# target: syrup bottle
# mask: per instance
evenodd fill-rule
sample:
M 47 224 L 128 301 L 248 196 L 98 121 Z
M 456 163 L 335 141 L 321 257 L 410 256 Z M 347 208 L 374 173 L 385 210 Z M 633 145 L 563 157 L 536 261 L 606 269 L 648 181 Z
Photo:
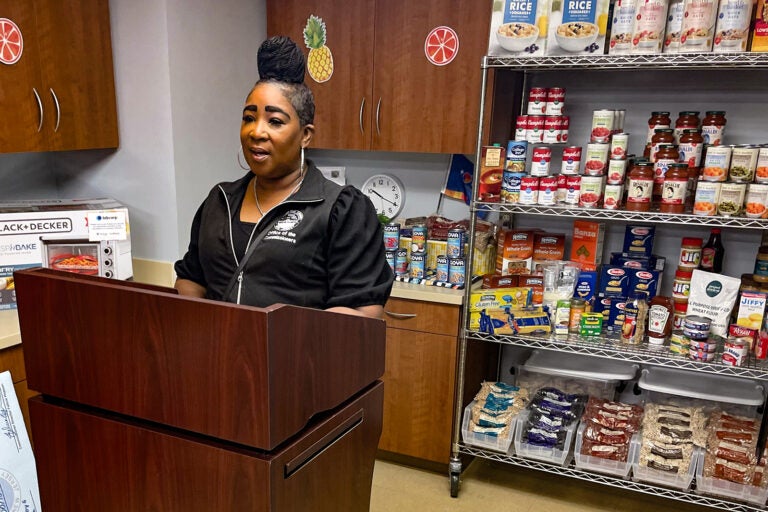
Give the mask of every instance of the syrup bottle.
M 702 255 L 700 265 L 700 269 L 716 273 L 721 273 L 722 269 L 724 254 L 724 247 L 721 238 L 721 230 L 718 228 L 712 228 L 709 239 L 702 249 Z

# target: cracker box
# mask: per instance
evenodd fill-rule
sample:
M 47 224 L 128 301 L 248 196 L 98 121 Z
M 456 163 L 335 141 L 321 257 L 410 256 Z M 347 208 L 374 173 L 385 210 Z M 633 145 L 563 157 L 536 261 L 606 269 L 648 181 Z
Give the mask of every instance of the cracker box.
M 756 8 L 755 19 L 752 31 L 752 39 L 750 48 L 752 52 L 768 52 L 768 0 L 758 0 Z
M 602 263 L 602 258 L 605 228 L 605 224 L 603 223 L 580 220 L 576 220 L 574 224 L 570 256 L 570 260 L 579 264 L 582 270 L 597 270 L 598 266 Z
M 752 0 L 720 0 L 714 39 L 713 52 L 717 53 L 740 52 L 746 51 L 752 17 L 753 4 Z
M 547 39 L 547 23 L 550 5 L 550 0 L 495 0 L 493 6 L 488 52 L 489 56 L 537 56 L 544 55 Z
M 55 269 L 121 279 L 127 279 L 133 276 L 130 243 L 130 233 L 127 208 L 111 199 L 94 199 L 90 200 L 33 200 L 0 202 L 0 310 L 17 308 L 13 278 L 13 271 L 43 266 Z
M 549 23 L 548 36 L 546 50 L 546 55 L 604 54 L 609 7 L 609 0 L 561 0 L 553 2 Z

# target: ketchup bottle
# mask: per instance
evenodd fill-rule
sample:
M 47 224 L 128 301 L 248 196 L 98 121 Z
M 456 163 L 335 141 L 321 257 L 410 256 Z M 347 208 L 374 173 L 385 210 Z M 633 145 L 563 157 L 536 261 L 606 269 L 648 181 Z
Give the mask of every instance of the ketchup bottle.
M 703 270 L 721 274 L 724 256 L 724 247 L 721 238 L 721 230 L 718 228 L 713 228 L 708 241 L 702 248 L 702 253 L 700 267 Z

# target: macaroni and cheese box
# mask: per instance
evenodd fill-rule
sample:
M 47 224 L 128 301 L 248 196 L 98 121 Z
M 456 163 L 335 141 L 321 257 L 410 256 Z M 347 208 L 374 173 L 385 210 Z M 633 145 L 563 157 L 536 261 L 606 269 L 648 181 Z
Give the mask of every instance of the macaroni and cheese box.
M 768 52 L 768 0 L 758 0 L 756 10 L 755 20 L 752 31 L 752 39 L 750 48 L 752 52 Z
M 547 39 L 547 23 L 550 4 L 550 0 L 495 0 L 493 6 L 488 53 L 489 56 L 537 56 L 544 55 Z
M 579 264 L 582 270 L 597 270 L 598 266 L 602 263 L 602 258 L 605 228 L 605 223 L 577 220 L 574 223 L 570 257 L 571 261 Z
M 609 0 L 561 0 L 553 2 L 550 16 L 546 51 L 546 55 L 603 54 L 605 49 L 607 25 L 608 24 Z

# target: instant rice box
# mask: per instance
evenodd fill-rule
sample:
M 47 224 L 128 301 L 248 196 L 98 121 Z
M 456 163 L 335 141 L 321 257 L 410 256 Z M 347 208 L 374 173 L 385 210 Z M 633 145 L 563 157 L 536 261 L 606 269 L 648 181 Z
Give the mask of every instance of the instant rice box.
M 609 0 L 552 0 L 552 4 L 550 17 L 546 50 L 546 55 L 604 54 L 606 42 L 606 35 L 609 12 Z
M 549 13 L 550 0 L 495 0 L 493 6 L 488 53 L 491 56 L 531 56 L 544 55 L 545 48 L 547 43 L 547 28 Z

